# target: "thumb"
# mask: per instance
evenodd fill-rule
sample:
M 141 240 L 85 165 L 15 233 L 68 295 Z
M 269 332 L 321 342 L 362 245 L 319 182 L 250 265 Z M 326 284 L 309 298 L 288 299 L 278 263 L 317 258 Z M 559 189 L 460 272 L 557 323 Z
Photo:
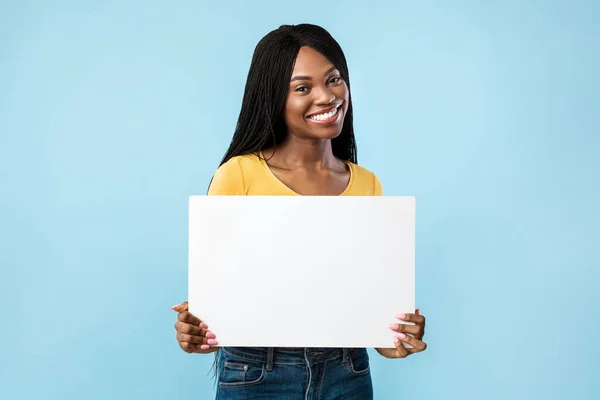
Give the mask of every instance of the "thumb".
M 177 312 L 181 312 L 189 310 L 188 309 L 188 302 L 186 301 L 184 302 L 176 305 L 170 308 L 173 310 Z

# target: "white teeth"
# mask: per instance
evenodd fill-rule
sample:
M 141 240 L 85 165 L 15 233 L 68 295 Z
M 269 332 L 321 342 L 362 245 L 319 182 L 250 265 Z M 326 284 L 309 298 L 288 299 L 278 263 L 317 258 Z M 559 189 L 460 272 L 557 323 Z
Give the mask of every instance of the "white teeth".
M 320 121 L 328 119 L 332 117 L 337 114 L 338 110 L 338 109 L 336 106 L 331 112 L 323 114 L 314 115 L 309 117 L 310 118 L 314 120 Z

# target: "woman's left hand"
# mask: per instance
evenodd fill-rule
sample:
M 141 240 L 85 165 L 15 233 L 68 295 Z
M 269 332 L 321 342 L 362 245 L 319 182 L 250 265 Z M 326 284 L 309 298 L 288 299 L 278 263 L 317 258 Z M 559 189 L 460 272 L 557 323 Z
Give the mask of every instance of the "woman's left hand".
M 415 314 L 400 314 L 395 317 L 406 322 L 412 322 L 416 325 L 409 325 L 400 323 L 394 324 L 390 324 L 389 328 L 394 332 L 396 332 L 394 336 L 394 342 L 395 348 L 376 348 L 377 351 L 383 356 L 387 358 L 404 358 L 412 354 L 423 351 L 427 348 L 427 344 L 422 341 L 425 330 L 425 317 L 419 314 L 421 313 L 417 309 Z M 406 348 L 402 343 L 406 343 L 412 346 L 412 348 Z M 407 334 L 411 334 L 413 337 Z

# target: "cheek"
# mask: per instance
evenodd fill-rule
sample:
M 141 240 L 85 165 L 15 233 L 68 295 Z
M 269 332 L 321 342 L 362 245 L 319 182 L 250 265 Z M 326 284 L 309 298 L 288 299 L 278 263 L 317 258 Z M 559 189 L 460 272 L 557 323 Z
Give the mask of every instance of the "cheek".
M 291 99 L 287 101 L 285 111 L 285 118 L 287 123 L 292 124 L 297 124 L 301 120 L 303 120 L 306 113 L 308 109 L 305 101 L 297 99 Z
M 337 87 L 332 91 L 335 95 L 337 97 L 344 100 L 345 104 L 344 105 L 344 109 L 348 108 L 347 107 L 347 104 L 349 100 L 349 91 L 345 83 Z

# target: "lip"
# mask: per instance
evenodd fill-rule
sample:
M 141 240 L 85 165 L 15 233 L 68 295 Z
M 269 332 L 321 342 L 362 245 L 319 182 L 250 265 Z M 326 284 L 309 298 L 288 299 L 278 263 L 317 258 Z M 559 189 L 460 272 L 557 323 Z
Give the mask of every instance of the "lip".
M 308 118 L 315 115 L 322 114 L 330 112 L 335 109 L 341 107 L 342 103 L 340 103 L 340 104 L 312 113 L 306 116 Z
M 330 118 L 323 120 L 315 120 L 311 118 L 307 118 L 307 119 L 311 124 L 315 124 L 323 126 L 333 126 L 339 124 L 342 119 L 343 110 L 341 110 L 341 105 L 340 105 L 336 114 Z

